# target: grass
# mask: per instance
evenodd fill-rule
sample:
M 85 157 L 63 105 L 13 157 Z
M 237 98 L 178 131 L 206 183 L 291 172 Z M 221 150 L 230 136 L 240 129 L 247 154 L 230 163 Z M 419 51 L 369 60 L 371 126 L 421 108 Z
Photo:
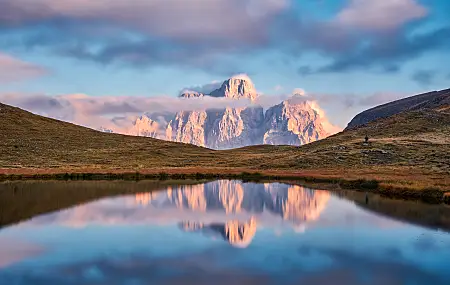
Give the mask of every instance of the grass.
M 216 151 L 191 145 L 146 138 L 104 133 L 71 124 L 35 115 L 20 109 L 0 104 L 0 179 L 124 179 L 129 180 L 152 179 L 185 179 L 239 178 L 244 180 L 277 179 L 300 179 L 311 182 L 339 183 L 343 188 L 363 188 L 403 195 L 418 197 L 432 188 L 443 197 L 450 189 L 450 114 L 448 108 L 408 112 L 372 122 L 366 126 L 345 131 L 323 140 L 300 147 L 263 145 L 230 150 Z M 362 142 L 367 133 L 370 139 L 368 145 Z

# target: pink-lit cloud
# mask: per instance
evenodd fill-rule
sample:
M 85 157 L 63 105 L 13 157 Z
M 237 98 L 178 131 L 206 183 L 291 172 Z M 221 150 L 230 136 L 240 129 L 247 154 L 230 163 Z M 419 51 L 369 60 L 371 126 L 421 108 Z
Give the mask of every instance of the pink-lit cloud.
M 200 98 L 182 98 L 171 96 L 139 97 L 127 96 L 91 96 L 83 94 L 72 94 L 52 96 L 41 94 L 0 93 L 0 102 L 22 108 L 38 114 L 96 129 L 103 128 L 113 130 L 120 133 L 129 133 L 136 119 L 142 115 L 147 114 L 158 123 L 158 128 L 165 129 L 168 122 L 174 114 L 180 111 L 193 111 L 230 108 L 244 108 L 254 106 L 260 106 L 267 109 L 289 99 L 293 94 L 271 95 L 260 95 L 255 102 L 245 99 L 236 100 L 227 98 L 219 98 L 207 96 Z M 300 100 L 309 102 L 322 118 L 324 127 L 328 133 L 335 133 L 343 129 L 333 125 L 320 106 L 320 98 L 316 98 L 312 95 L 304 95 Z M 157 132 L 163 134 L 165 131 Z
M 33 244 L 13 238 L 1 237 L 0 240 L 0 269 L 5 268 L 26 259 L 31 257 L 36 256 L 44 252 L 43 248 L 37 245 Z
M 416 0 L 351 0 L 349 5 L 338 14 L 336 19 L 338 24 L 340 24 L 356 28 L 361 28 L 369 30 L 388 30 L 397 28 L 410 21 L 422 18 L 426 16 L 428 12 L 426 8 L 418 3 Z
M 30 63 L 26 62 L 7 54 L 0 52 L 0 83 L 8 83 L 28 79 L 39 77 L 44 75 L 48 73 L 46 69 L 40 66 Z

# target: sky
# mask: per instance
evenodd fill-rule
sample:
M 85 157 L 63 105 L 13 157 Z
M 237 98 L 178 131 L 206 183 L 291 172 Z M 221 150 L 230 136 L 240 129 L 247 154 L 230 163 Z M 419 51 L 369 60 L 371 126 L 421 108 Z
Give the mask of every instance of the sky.
M 26 108 L 42 114 L 77 122 L 76 112 L 87 112 L 73 102 L 73 98 L 119 104 L 123 106 L 107 112 L 117 114 L 130 109 L 126 101 L 156 98 L 170 102 L 185 88 L 207 86 L 224 80 L 236 74 L 247 74 L 261 94 L 274 98 L 300 88 L 312 96 L 325 111 L 331 122 L 343 128 L 360 111 L 399 98 L 427 91 L 450 88 L 450 1 L 446 0 L 96 0 L 0 0 L 0 101 Z M 71 105 L 70 112 L 60 106 L 65 104 Z M 63 115 L 54 112 L 72 113 Z

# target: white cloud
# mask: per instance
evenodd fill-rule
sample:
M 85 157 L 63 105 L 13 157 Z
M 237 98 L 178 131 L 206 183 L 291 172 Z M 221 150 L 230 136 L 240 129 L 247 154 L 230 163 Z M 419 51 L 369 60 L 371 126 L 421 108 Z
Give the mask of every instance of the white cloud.
M 349 5 L 336 16 L 337 23 L 346 26 L 357 28 L 362 28 L 370 30 L 389 30 L 394 29 L 412 20 L 418 19 L 426 16 L 428 12 L 426 8 L 422 6 L 415 0 L 351 0 Z
M 0 52 L 0 83 L 6 83 L 18 81 L 37 77 L 45 75 L 48 72 L 45 68 L 26 62 L 4 53 Z

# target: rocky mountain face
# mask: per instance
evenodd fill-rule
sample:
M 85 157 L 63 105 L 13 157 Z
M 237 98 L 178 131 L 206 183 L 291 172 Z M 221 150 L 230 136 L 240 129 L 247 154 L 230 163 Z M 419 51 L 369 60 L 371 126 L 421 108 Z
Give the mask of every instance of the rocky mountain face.
M 251 100 L 255 100 L 258 96 L 255 88 L 253 84 L 249 78 L 234 77 L 225 81 L 220 88 L 211 92 L 210 96 L 215 97 L 223 97 L 235 99 L 247 98 Z
M 324 138 L 327 134 L 322 125 L 320 116 L 307 101 L 296 99 L 298 100 L 287 100 L 269 109 L 265 113 L 263 108 L 256 105 L 245 108 L 234 108 L 228 107 L 224 109 L 197 111 L 181 111 L 173 115 L 172 119 L 162 120 L 155 119 L 145 116 L 138 118 L 128 133 L 132 135 L 144 136 L 197 145 L 214 149 L 227 149 L 262 144 L 291 145 L 300 145 L 308 143 Z M 193 98 L 201 98 L 206 96 L 235 99 L 236 100 L 243 99 L 256 102 L 258 95 L 252 81 L 245 77 L 234 77 L 225 81 L 220 87 L 209 94 L 205 94 L 193 91 L 185 91 L 179 96 L 187 100 Z
M 148 117 L 148 116 L 144 115 L 137 119 L 136 120 L 133 125 L 129 131 L 130 136 L 131 135 L 139 136 L 152 137 L 157 137 L 159 132 L 160 126 L 157 122 Z
M 313 142 L 323 138 L 327 135 L 321 123 L 321 119 L 319 115 L 307 101 L 301 101 L 297 103 L 292 100 L 287 100 L 271 108 L 266 112 L 264 124 L 265 129 L 263 140 L 263 144 L 281 145 L 279 144 L 296 145 L 301 145 Z
M 176 114 L 174 119 L 168 125 L 166 139 L 178 142 L 188 143 L 215 149 L 225 149 L 245 146 L 262 143 L 261 134 L 261 128 L 264 118 L 263 109 L 259 107 L 251 107 L 249 108 L 227 108 L 220 110 L 192 111 L 188 112 L 180 112 Z M 196 92 L 183 92 L 180 96 L 183 98 L 197 98 L 207 96 L 237 99 L 248 99 L 252 101 L 257 98 L 256 90 L 251 81 L 239 78 L 230 78 L 222 84 L 219 89 L 212 91 L 210 95 L 206 95 Z
M 450 106 L 450 89 L 445 89 L 447 90 L 434 91 L 409 97 L 378 106 L 365 111 L 357 115 L 351 120 L 346 129 L 350 129 L 356 127 L 364 125 L 370 122 L 381 118 L 385 118 L 407 111 L 426 109 L 435 109 L 441 107 Z

